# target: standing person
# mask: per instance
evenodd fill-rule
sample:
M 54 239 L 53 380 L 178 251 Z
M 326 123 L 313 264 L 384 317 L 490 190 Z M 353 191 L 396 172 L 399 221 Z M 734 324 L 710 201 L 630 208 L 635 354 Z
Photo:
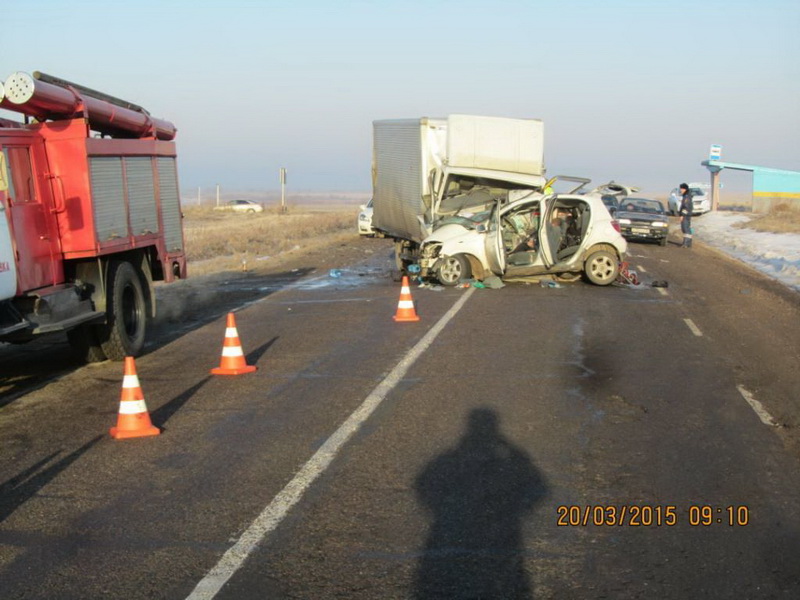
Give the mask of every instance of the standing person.
M 679 210 L 681 230 L 683 234 L 683 247 L 688 248 L 692 248 L 692 231 L 691 222 L 693 211 L 693 197 L 686 183 L 681 183 L 679 188 L 682 198 Z

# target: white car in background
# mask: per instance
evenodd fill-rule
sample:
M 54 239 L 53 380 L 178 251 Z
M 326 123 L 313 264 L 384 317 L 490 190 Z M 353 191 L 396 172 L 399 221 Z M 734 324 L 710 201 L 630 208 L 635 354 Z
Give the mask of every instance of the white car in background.
M 358 233 L 363 236 L 374 236 L 376 233 L 372 226 L 373 208 L 373 201 L 371 198 L 368 203 L 360 206 L 361 211 L 358 216 L 357 227 L 358 225 Z
M 711 211 L 711 201 L 710 194 L 711 188 L 710 184 L 693 182 L 688 184 L 689 190 L 693 196 L 693 215 L 701 215 Z M 681 202 L 680 190 L 676 187 L 671 191 L 668 201 L 667 211 L 669 214 L 678 215 Z
M 250 214 L 259 213 L 264 211 L 263 205 L 250 200 L 238 199 L 240 200 L 231 200 L 219 206 L 215 206 L 213 210 L 222 211 L 233 211 L 233 212 Z
M 619 272 L 619 263 L 624 260 L 627 243 L 620 233 L 619 224 L 610 215 L 599 194 L 556 194 L 544 195 L 533 193 L 526 197 L 506 204 L 496 203 L 464 210 L 440 220 L 436 229 L 422 243 L 420 265 L 423 277 L 434 276 L 445 286 L 452 286 L 470 278 L 483 279 L 494 274 L 507 279 L 552 274 L 564 280 L 576 279 L 582 274 L 595 285 L 609 285 L 615 281 Z M 556 225 L 560 220 L 565 226 Z

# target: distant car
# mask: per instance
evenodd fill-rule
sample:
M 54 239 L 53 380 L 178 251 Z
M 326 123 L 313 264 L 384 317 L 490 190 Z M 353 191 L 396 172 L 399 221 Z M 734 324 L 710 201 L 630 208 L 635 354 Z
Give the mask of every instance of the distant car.
M 213 210 L 224 211 L 232 211 L 240 213 L 252 214 L 265 211 L 263 205 L 250 200 L 243 200 L 231 200 L 219 206 L 215 206 Z
M 659 201 L 645 198 L 627 197 L 622 201 L 616 214 L 622 236 L 629 240 L 637 240 L 656 241 L 662 246 L 666 246 L 668 233 L 668 216 L 665 212 L 663 206 Z
M 693 196 L 693 215 L 701 215 L 711 211 L 710 185 L 703 183 L 689 183 L 689 189 Z M 679 189 L 675 187 L 669 196 L 667 209 L 670 214 L 677 215 L 681 204 L 681 197 Z
M 358 228 L 358 233 L 363 236 L 374 236 L 376 233 L 372 226 L 373 208 L 373 201 L 371 198 L 368 203 L 360 206 L 361 212 L 359 213 L 357 222 Z

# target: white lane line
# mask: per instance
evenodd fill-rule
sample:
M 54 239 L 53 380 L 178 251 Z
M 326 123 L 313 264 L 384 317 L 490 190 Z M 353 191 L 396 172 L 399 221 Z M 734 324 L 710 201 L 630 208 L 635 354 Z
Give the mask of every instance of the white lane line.
M 373 302 L 373 298 L 364 297 L 362 298 L 349 298 L 331 299 L 309 300 L 284 301 L 276 302 L 274 304 L 283 305 L 306 304 L 322 304 L 329 303 L 352 302 Z
M 658 292 L 659 293 L 663 296 L 667 296 L 668 294 L 667 290 L 661 287 L 657 287 L 659 288 L 656 288 Z
M 737 388 L 740 394 L 751 407 L 759 418 L 765 425 L 777 427 L 778 423 L 773 418 L 766 410 L 760 402 L 754 398 L 752 394 L 741 385 L 737 385 Z
M 345 444 L 358 430 L 405 375 L 410 368 L 463 306 L 475 290 L 471 287 L 404 357 L 389 374 L 367 397 L 364 401 L 298 472 L 282 491 L 278 493 L 235 543 L 197 585 L 186 600 L 211 600 L 240 567 L 263 539 L 277 527 L 315 479 L 325 471 Z
M 637 265 L 637 270 L 643 273 L 647 273 L 646 269 L 642 266 L 641 265 Z
M 691 319 L 686 318 L 684 321 L 693 334 L 698 337 L 702 337 L 703 335 L 699 328 L 695 325 Z

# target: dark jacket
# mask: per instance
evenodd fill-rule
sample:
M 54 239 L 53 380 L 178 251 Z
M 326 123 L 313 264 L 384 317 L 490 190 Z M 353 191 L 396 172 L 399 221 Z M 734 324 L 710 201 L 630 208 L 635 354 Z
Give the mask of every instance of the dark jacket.
M 693 196 L 691 192 L 687 190 L 682 196 L 681 204 L 679 210 L 679 214 L 684 217 L 690 219 L 693 213 Z

